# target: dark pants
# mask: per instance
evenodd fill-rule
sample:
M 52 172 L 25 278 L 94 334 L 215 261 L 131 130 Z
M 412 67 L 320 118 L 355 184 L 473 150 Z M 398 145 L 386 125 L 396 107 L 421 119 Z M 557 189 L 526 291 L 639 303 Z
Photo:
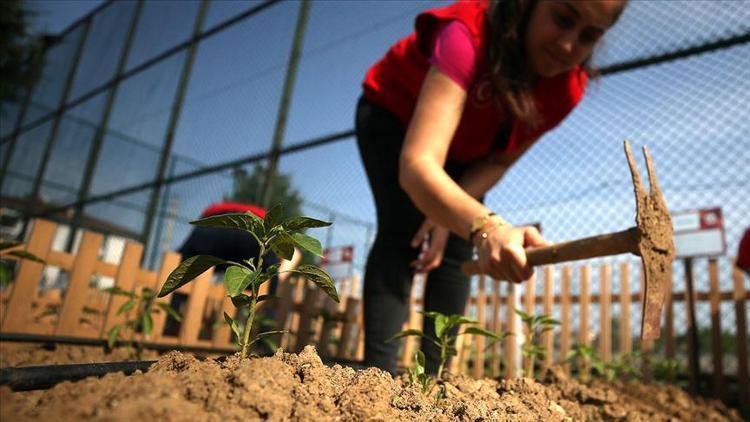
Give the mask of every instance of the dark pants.
M 395 373 L 399 341 L 386 341 L 402 329 L 402 325 L 407 318 L 413 271 L 409 266 L 410 262 L 417 258 L 419 250 L 411 247 L 410 242 L 424 220 L 424 216 L 400 187 L 398 180 L 398 162 L 404 139 L 405 131 L 399 120 L 389 110 L 373 104 L 362 97 L 358 103 L 356 119 L 356 134 L 360 153 L 373 194 L 377 213 L 378 231 L 367 261 L 364 283 L 365 363 Z M 470 287 L 470 278 L 462 274 L 459 267 L 460 263 L 472 257 L 472 247 L 469 242 L 451 234 L 447 243 L 442 264 L 428 274 L 424 296 L 424 310 L 437 311 L 447 315 L 464 313 Z M 431 373 L 436 373 L 439 362 L 439 351 L 435 345 L 422 339 L 421 350 L 425 353 L 427 370 Z M 466 166 L 455 162 L 448 162 L 445 167 L 446 172 L 456 181 L 465 170 Z M 434 321 L 425 317 L 423 325 L 424 332 L 434 338 Z

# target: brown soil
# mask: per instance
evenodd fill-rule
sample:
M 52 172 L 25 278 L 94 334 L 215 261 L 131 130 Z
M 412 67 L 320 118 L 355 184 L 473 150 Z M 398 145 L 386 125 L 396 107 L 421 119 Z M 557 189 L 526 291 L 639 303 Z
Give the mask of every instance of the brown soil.
M 664 420 L 740 420 L 739 415 L 717 403 L 693 398 L 675 387 L 652 385 L 595 383 L 583 385 L 557 371 L 542 383 L 529 379 L 501 380 L 476 380 L 463 376 L 446 376 L 445 397 L 437 402 L 433 396 L 424 396 L 416 386 L 404 386 L 403 379 L 394 379 L 386 373 L 374 368 L 358 371 L 337 365 L 330 367 L 323 365 L 313 347 L 309 346 L 299 355 L 280 352 L 273 357 L 240 360 L 236 355 L 220 363 L 212 360 L 201 361 L 175 351 L 165 355 L 146 373 L 137 373 L 128 377 L 121 374 L 110 374 L 101 379 L 86 379 L 76 383 L 62 383 L 47 391 L 12 392 L 6 387 L 0 388 L 0 420 L 36 420 L 59 419 L 62 414 L 69 420 L 154 420 L 177 421 L 262 420 L 311 420 L 315 421 L 358 420 L 393 421 L 404 420 L 427 421 L 605 420 L 655 421 Z
M 132 360 L 130 348 L 118 348 L 106 353 L 103 347 L 64 345 L 53 345 L 47 346 L 37 343 L 10 343 L 0 342 L 0 368 L 39 365 L 110 362 Z M 154 360 L 159 358 L 158 353 L 145 349 L 142 353 L 142 360 Z

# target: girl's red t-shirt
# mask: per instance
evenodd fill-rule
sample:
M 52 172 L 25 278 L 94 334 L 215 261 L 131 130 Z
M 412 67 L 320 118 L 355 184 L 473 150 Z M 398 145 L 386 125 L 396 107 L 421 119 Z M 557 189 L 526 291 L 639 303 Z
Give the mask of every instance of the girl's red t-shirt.
M 382 59 L 369 69 L 363 83 L 364 94 L 369 100 L 390 110 L 406 127 L 411 119 L 422 84 L 429 67 L 435 33 L 447 23 L 457 19 L 469 29 L 477 52 L 476 75 L 474 82 L 467 88 L 468 99 L 448 152 L 448 158 L 461 162 L 469 162 L 494 153 L 502 158 L 521 151 L 563 120 L 583 97 L 587 81 L 586 73 L 579 67 L 551 78 L 542 78 L 534 89 L 533 96 L 543 121 L 534 128 L 530 128 L 518 119 L 507 121 L 509 116 L 493 97 L 488 75 L 486 40 L 488 34 L 487 1 L 457 1 L 450 6 L 428 10 L 417 16 L 415 23 L 415 32 L 397 42 Z M 496 137 L 506 122 L 510 129 L 510 137 L 502 150 L 494 150 Z

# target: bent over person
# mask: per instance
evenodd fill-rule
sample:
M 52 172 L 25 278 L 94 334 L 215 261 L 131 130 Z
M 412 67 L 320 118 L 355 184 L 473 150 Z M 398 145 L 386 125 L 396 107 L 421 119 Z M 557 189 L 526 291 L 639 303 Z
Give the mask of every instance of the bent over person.
M 582 99 L 589 75 L 591 55 L 598 41 L 617 20 L 626 5 L 626 0 L 502 0 L 494 1 L 462 1 L 417 15 L 414 32 L 396 43 L 366 74 L 356 114 L 356 133 L 359 150 L 376 204 L 378 231 L 366 265 L 364 292 L 365 334 L 365 363 L 395 373 L 398 343 L 386 341 L 399 331 L 407 316 L 412 276 L 415 271 L 428 272 L 423 309 L 448 314 L 463 314 L 470 287 L 469 278 L 460 272 L 460 262 L 471 258 L 476 247 L 482 269 L 492 277 L 517 282 L 529 279 L 533 270 L 527 263 L 524 248 L 547 244 L 535 228 L 513 226 L 482 203 L 485 194 L 535 141 L 562 121 Z M 436 373 L 440 351 L 428 340 L 422 339 L 421 350 L 425 353 L 427 372 Z M 432 319 L 424 319 L 424 332 L 435 332 Z M 418 248 L 425 239 L 429 245 L 421 255 Z

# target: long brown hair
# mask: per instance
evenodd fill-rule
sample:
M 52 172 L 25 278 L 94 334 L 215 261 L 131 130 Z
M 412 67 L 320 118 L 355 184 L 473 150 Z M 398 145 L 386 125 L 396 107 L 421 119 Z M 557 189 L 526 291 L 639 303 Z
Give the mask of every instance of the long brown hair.
M 526 53 L 524 37 L 534 8 L 539 0 L 491 0 L 490 4 L 488 52 L 488 58 L 491 86 L 496 97 L 509 111 L 512 115 L 531 127 L 538 125 L 541 119 L 536 108 L 532 94 L 534 79 Z M 582 63 L 582 69 L 591 77 L 595 77 L 599 74 L 591 67 L 591 56 Z M 623 1 L 623 10 L 627 1 Z

